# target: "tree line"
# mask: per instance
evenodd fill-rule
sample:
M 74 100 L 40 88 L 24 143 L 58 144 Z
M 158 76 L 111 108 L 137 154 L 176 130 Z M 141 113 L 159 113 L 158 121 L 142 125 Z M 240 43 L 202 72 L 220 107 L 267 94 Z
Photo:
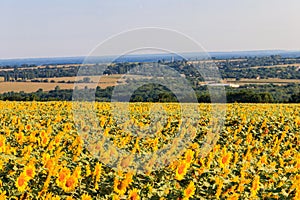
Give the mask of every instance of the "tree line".
M 276 86 L 276 90 L 271 86 L 266 86 L 254 88 L 226 88 L 226 103 L 232 103 L 236 102 L 241 103 L 300 103 L 300 98 L 299 85 L 293 84 L 286 86 Z M 48 91 L 44 91 L 40 88 L 38 91 L 29 93 L 21 92 L 7 92 L 0 95 L 0 100 L 17 101 L 72 101 L 73 97 L 73 94 L 77 94 L 77 99 L 88 94 L 96 94 L 84 99 L 88 101 L 109 102 L 111 101 L 112 95 L 115 87 L 108 87 L 104 89 L 98 87 L 95 89 L 88 88 L 80 89 L 74 89 L 77 91 L 74 93 L 72 89 L 60 89 L 58 85 L 54 90 Z M 165 86 L 152 84 L 147 84 L 135 90 L 130 96 L 128 101 L 133 102 L 179 102 L 175 95 L 167 88 Z M 210 103 L 211 101 L 209 93 L 206 86 L 204 86 L 195 90 L 196 97 L 199 103 Z M 118 94 L 120 101 L 128 99 L 128 93 L 124 92 Z

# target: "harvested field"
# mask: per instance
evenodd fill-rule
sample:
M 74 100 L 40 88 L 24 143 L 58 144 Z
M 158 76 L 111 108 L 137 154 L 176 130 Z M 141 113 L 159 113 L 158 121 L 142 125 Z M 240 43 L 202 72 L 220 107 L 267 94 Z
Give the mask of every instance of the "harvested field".
M 18 92 L 22 91 L 27 92 L 34 92 L 38 90 L 39 89 L 43 89 L 43 91 L 49 91 L 55 89 L 56 86 L 59 86 L 61 90 L 62 89 L 73 89 L 74 87 L 74 83 L 57 83 L 60 81 L 75 81 L 75 77 L 61 77 L 57 78 L 49 78 L 48 80 L 49 82 L 1 82 L 0 85 L 0 93 L 10 92 L 11 91 Z M 101 86 L 99 87 L 104 88 L 118 84 L 122 84 L 121 75 L 114 75 L 112 76 L 106 76 L 98 77 L 94 76 L 89 78 L 95 83 L 76 83 L 76 85 L 80 90 L 80 88 L 84 88 L 86 86 L 89 88 L 96 88 L 96 86 Z M 77 77 L 77 80 L 81 80 L 85 77 Z M 49 81 L 53 80 L 56 82 L 52 83 Z M 44 79 L 39 79 L 42 80 Z M 99 78 L 99 83 L 98 81 Z

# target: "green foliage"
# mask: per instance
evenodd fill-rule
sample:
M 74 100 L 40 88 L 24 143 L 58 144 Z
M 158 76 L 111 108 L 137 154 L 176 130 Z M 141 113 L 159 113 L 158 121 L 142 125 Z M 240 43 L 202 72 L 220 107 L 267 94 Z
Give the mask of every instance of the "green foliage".
M 250 85 L 239 88 L 232 88 L 226 87 L 226 102 L 231 103 L 237 102 L 244 103 L 300 103 L 300 98 L 299 85 L 295 84 L 291 84 L 286 86 L 275 86 L 271 84 L 262 86 Z M 135 90 L 129 98 L 127 90 L 118 94 L 120 101 L 128 99 L 132 102 L 178 102 L 178 100 L 174 94 L 167 88 L 161 85 L 151 84 L 149 83 Z M 19 101 L 44 101 L 61 100 L 70 101 L 72 100 L 73 90 L 64 90 L 57 87 L 53 90 L 49 91 L 44 91 L 41 89 L 35 92 L 30 93 L 20 92 L 9 92 L 0 94 L 0 100 Z M 113 90 L 114 92 L 114 87 L 108 87 L 104 89 L 98 87 L 95 89 L 77 89 L 76 95 L 79 95 L 75 99 L 82 96 L 87 96 L 84 94 L 89 94 L 89 98 L 84 100 L 92 101 L 107 102 L 111 101 Z M 206 86 L 195 88 L 196 97 L 197 95 L 198 102 L 209 103 L 211 102 L 210 96 Z M 128 90 L 134 90 L 129 88 Z M 90 94 L 95 94 L 94 96 Z

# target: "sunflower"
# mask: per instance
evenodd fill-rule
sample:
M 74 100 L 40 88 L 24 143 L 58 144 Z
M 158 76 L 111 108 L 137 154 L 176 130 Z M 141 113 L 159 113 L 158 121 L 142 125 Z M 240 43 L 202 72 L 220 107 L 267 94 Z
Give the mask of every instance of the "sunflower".
M 79 166 L 77 166 L 74 171 L 73 173 L 75 177 L 75 178 L 79 179 L 81 176 L 81 167 Z
M 61 198 L 57 195 L 53 197 L 52 196 L 51 200 L 60 200 Z
M 17 132 L 19 133 L 15 133 L 15 137 L 18 143 L 22 145 L 24 143 L 25 139 L 23 132 Z
M 128 196 L 128 200 L 139 200 L 140 198 L 138 194 L 139 191 L 136 189 L 134 189 L 130 191 Z
M 63 133 L 61 132 L 60 132 L 55 136 L 54 141 L 54 142 L 57 147 L 60 143 L 61 142 Z
M 176 171 L 175 179 L 176 178 L 178 180 L 182 180 L 187 172 L 188 165 L 187 164 L 185 161 L 181 161 L 178 165 Z
M 113 195 L 112 198 L 112 200 L 120 200 L 120 197 L 117 195 Z
M 252 197 L 256 197 L 258 190 L 259 192 L 260 187 L 259 186 L 260 182 L 260 178 L 257 174 L 254 178 L 251 189 L 251 195 Z
M 18 191 L 23 192 L 24 192 L 26 188 L 28 183 L 27 181 L 27 177 L 25 173 L 21 173 L 19 177 L 17 179 L 15 183 L 16 188 L 17 186 Z
M 35 170 L 36 170 L 34 165 L 32 164 L 28 164 L 30 165 L 25 166 L 24 170 L 24 174 L 25 174 L 27 179 L 29 180 L 34 178 L 35 174 Z
M 192 163 L 194 155 L 194 152 L 192 150 L 188 149 L 185 154 L 185 159 L 188 165 L 189 164 L 190 165 Z
M 97 163 L 95 167 L 94 173 L 93 174 L 95 185 L 95 189 L 98 189 L 99 186 L 98 185 L 99 180 L 100 182 L 100 178 L 102 170 L 102 165 L 101 163 Z
M 52 172 L 55 166 L 55 162 L 54 158 L 51 158 L 45 163 L 45 167 L 48 171 L 49 169 L 49 172 Z
M 48 144 L 50 139 L 49 138 L 48 136 L 45 136 L 41 138 L 41 145 L 44 147 L 48 145 L 46 144 Z
M 37 132 L 38 131 L 32 131 L 29 136 L 29 140 L 31 143 L 35 143 L 37 140 L 37 136 L 36 138 Z
M 44 200 L 48 200 L 52 199 L 52 193 L 50 192 L 51 193 L 47 193 L 45 198 L 44 199 Z
M 238 200 L 239 198 L 239 194 L 237 193 L 235 193 L 228 197 L 229 200 Z
M 65 184 L 63 186 L 63 190 L 66 192 L 70 192 L 74 191 L 78 181 L 72 174 L 71 176 L 67 177 L 65 181 Z
M 40 137 L 46 137 L 47 136 L 45 130 L 42 130 L 40 133 Z
M 2 192 L 1 190 L 0 193 L 0 199 L 2 200 L 6 200 L 7 199 L 6 192 L 7 191 Z
M 227 152 L 226 148 L 225 147 L 222 151 L 222 154 L 219 160 L 219 165 L 220 163 L 221 168 L 226 168 L 230 162 L 232 156 L 231 152 Z
M 32 128 L 31 124 L 27 124 L 25 127 L 26 131 L 32 130 L 30 129 Z
M 221 194 L 224 183 L 224 181 L 218 177 L 217 176 L 216 180 L 215 180 L 217 185 L 218 185 L 215 196 L 216 196 L 216 197 L 218 200 Z
M 101 163 L 97 163 L 95 167 L 95 169 L 93 175 L 93 176 L 95 180 L 95 182 L 98 182 L 100 178 L 102 169 L 102 164 Z
M 6 138 L 2 135 L 0 135 L 0 153 L 5 152 L 6 146 Z
M 57 185 L 61 187 L 63 187 L 64 183 L 65 185 L 66 178 L 70 176 L 70 171 L 69 169 L 64 167 L 64 168 L 61 169 L 57 176 L 58 178 L 56 180 Z
M 92 197 L 87 194 L 84 194 L 81 196 L 81 200 L 92 200 Z
M 194 195 L 195 191 L 195 186 L 193 181 L 192 180 L 184 191 L 184 196 L 183 200 L 187 200 Z
M 133 180 L 133 173 L 132 172 L 128 172 L 125 176 L 124 183 L 125 184 L 128 186 L 129 185 L 130 185 Z
M 127 186 L 123 181 L 118 179 L 117 177 L 114 181 L 114 190 L 117 194 L 121 195 L 125 194 Z
M 90 165 L 88 164 L 87 163 L 86 170 L 86 177 L 87 177 L 91 175 Z

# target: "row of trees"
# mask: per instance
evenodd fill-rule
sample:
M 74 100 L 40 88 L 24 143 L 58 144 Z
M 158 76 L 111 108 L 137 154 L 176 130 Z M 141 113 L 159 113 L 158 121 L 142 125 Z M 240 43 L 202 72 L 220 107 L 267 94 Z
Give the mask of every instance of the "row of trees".
M 0 94 L 0 100 L 21 101 L 43 101 L 60 100 L 71 101 L 73 94 L 78 95 L 74 98 L 80 100 L 81 97 L 87 97 L 89 94 L 88 98 L 84 98 L 84 100 L 93 101 L 99 101 L 110 102 L 116 87 L 108 87 L 104 90 L 99 87 L 95 89 L 84 88 L 86 89 L 76 89 L 75 93 L 71 90 L 62 90 L 57 86 L 55 89 L 47 92 L 40 89 L 38 91 L 30 93 L 18 92 L 9 92 Z M 231 103 L 235 102 L 248 103 L 300 103 L 300 98 L 299 85 L 292 85 L 290 86 L 283 86 L 279 87 L 274 91 L 271 86 L 267 89 L 259 88 L 226 89 L 226 102 Z M 178 100 L 174 94 L 167 88 L 161 85 L 147 84 L 137 89 L 128 97 L 129 94 L 125 92 L 121 93 L 118 93 L 118 101 L 126 101 L 129 99 L 130 102 L 178 102 Z M 207 88 L 203 87 L 195 91 L 198 102 L 204 102 L 208 103 L 211 102 L 210 96 Z M 277 98 L 282 95 L 281 99 Z M 294 91 L 294 94 L 289 92 Z
M 248 79 L 258 78 L 258 77 L 262 79 L 274 78 L 287 79 L 300 79 L 300 71 L 298 67 L 294 66 L 289 66 L 287 67 L 280 67 L 262 68 L 264 67 L 258 68 L 241 68 L 230 69 L 226 68 L 224 69 L 220 69 L 220 71 L 222 75 L 222 77 L 229 78 L 234 78 L 239 79 L 243 78 Z

